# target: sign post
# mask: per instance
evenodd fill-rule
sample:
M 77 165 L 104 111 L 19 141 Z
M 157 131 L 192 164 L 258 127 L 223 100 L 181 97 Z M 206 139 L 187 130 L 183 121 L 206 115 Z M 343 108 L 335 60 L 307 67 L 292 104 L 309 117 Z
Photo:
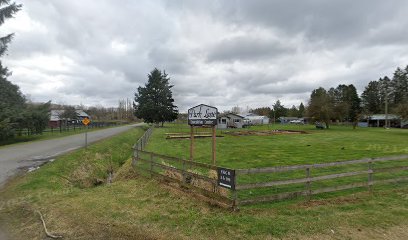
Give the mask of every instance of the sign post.
M 87 139 L 88 125 L 89 125 L 91 121 L 90 122 L 89 118 L 84 118 L 82 121 L 82 123 L 86 126 L 85 137 L 85 150 L 87 147 Z
M 190 161 L 193 161 L 194 145 L 194 126 L 191 126 L 190 137 Z
M 216 130 L 218 110 L 214 107 L 202 104 L 194 107 L 188 110 L 188 123 L 191 127 L 190 142 L 190 160 L 193 161 L 194 157 L 194 126 L 212 126 L 212 164 L 216 166 L 216 153 L 215 155 L 216 147 Z
M 212 126 L 212 141 L 213 139 L 212 144 L 212 160 L 214 167 L 216 164 L 216 127 L 214 126 Z

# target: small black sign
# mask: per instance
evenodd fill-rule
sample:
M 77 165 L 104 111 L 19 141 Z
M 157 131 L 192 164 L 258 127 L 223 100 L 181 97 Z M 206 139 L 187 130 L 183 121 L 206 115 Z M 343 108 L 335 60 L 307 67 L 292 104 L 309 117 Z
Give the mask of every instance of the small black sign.
M 235 170 L 224 168 L 219 168 L 217 169 L 218 175 L 218 185 L 226 188 L 234 190 L 235 188 Z

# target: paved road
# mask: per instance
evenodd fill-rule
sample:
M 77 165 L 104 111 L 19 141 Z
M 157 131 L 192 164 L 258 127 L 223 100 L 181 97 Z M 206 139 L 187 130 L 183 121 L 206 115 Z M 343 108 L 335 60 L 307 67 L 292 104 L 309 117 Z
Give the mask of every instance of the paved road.
M 32 169 L 46 162 L 51 160 L 57 156 L 62 154 L 79 148 L 84 147 L 84 133 L 81 134 L 73 135 L 61 138 L 41 141 L 37 141 L 29 143 L 13 145 L 0 148 L 0 187 L 5 183 L 7 179 L 23 169 L 28 170 Z M 88 134 L 88 143 L 90 143 L 115 135 L 126 131 L 132 128 L 142 125 L 143 124 L 134 124 L 125 126 L 112 128 L 90 132 Z

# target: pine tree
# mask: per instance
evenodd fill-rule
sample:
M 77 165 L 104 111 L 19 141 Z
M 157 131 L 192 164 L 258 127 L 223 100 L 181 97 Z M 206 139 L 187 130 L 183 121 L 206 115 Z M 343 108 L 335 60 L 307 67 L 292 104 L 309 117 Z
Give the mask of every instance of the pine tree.
M 24 96 L 21 93 L 18 86 L 13 84 L 6 78 L 11 75 L 7 68 L 2 65 L 0 60 L 0 140 L 6 139 L 14 135 L 16 126 L 16 122 L 19 115 L 22 109 L 24 108 L 25 100 Z
M 11 18 L 20 10 L 21 10 L 22 6 L 21 4 L 16 4 L 15 2 L 11 3 L 10 4 L 10 0 L 0 0 L 0 26 L 4 23 L 6 19 Z M 12 33 L 5 36 L 1 37 L 0 38 L 0 57 L 4 55 L 7 50 L 8 45 L 11 41 L 14 35 L 14 33 Z
M 140 86 L 135 94 L 134 108 L 135 110 L 135 116 L 141 119 L 144 119 L 145 122 L 150 123 L 162 124 L 167 121 L 173 121 L 177 119 L 178 113 L 177 107 L 174 105 L 174 101 L 171 89 L 173 86 L 168 83 L 170 79 L 164 70 L 163 73 L 156 68 L 148 74 L 148 83 L 143 87 Z
M 303 103 L 301 102 L 298 109 L 298 117 L 301 118 L 305 116 L 305 107 Z
M 282 105 L 280 100 L 277 100 L 273 105 L 273 113 L 274 117 L 274 121 L 275 123 L 277 118 L 278 120 L 281 116 L 282 117 L 286 116 L 287 112 L 287 109 Z
M 381 113 L 381 104 L 380 89 L 379 82 L 377 81 L 370 81 L 368 85 L 366 86 L 364 91 L 361 96 L 362 101 L 362 105 L 365 112 L 369 114 L 374 114 Z

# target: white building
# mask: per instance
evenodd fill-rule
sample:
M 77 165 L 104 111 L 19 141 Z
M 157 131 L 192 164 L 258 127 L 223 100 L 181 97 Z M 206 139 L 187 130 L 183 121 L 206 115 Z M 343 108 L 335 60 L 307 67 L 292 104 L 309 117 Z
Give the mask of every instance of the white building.
M 269 124 L 270 119 L 268 117 L 264 116 L 260 116 L 256 114 L 250 113 L 243 115 L 245 123 L 246 122 L 248 122 L 249 125 L 258 125 Z
M 236 114 L 230 113 L 226 114 L 221 114 L 218 118 L 217 127 L 218 129 L 235 128 L 242 128 L 244 125 L 244 117 Z

